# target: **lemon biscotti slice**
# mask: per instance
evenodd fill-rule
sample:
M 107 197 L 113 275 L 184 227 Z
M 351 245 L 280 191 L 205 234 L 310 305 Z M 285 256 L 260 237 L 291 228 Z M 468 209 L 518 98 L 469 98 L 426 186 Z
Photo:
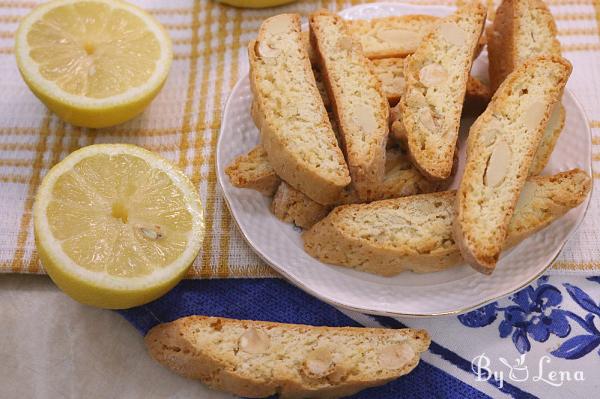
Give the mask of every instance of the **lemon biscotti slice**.
M 439 271 L 464 262 L 453 235 L 452 222 L 455 215 L 455 192 L 440 192 L 375 202 L 364 205 L 349 205 L 336 208 L 324 219 L 303 234 L 305 249 L 309 254 L 322 262 L 344 266 L 379 275 L 390 276 L 409 270 L 421 273 Z M 553 176 L 531 177 L 526 183 L 508 228 L 508 237 L 504 247 L 512 246 L 545 227 L 570 210 L 583 202 L 591 189 L 591 179 L 585 172 L 576 169 Z
M 467 156 L 464 174 L 459 186 L 456 203 L 457 215 L 454 225 L 456 240 L 466 261 L 479 271 L 488 274 L 492 272 L 502 249 L 515 205 L 530 168 L 552 108 L 559 99 L 571 71 L 571 64 L 561 57 L 540 57 L 528 60 L 507 77 L 496 92 L 485 112 L 471 126 L 467 143 Z
M 381 89 L 381 84 L 372 72 L 359 44 L 353 39 L 343 21 L 339 16 L 325 12 L 319 12 L 311 15 L 309 19 L 311 41 L 317 52 L 323 76 L 337 122 L 354 188 L 361 199 L 368 200 L 384 177 L 385 151 L 388 134 L 388 121 L 389 105 Z
M 482 5 L 474 3 L 460 8 L 453 14 L 441 20 L 434 30 L 427 35 L 413 54 L 406 59 L 404 72 L 406 83 L 405 95 L 400 99 L 399 108 L 406 135 L 408 149 L 415 165 L 427 177 L 433 180 L 443 180 L 449 177 L 452 171 L 461 113 L 474 53 L 484 25 L 486 13 Z
M 146 336 L 145 342 L 151 356 L 157 361 L 182 376 L 200 380 L 211 388 L 226 391 L 238 396 L 257 398 L 278 394 L 282 398 L 335 398 L 349 395 L 369 387 L 381 385 L 408 373 L 417 366 L 422 352 L 426 351 L 431 341 L 425 330 L 342 327 L 324 327 L 199 316 L 190 316 L 153 327 Z
M 343 154 L 339 148 L 316 84 L 306 50 L 301 38 L 300 16 L 295 14 L 282 14 L 265 20 L 260 28 L 257 41 L 249 43 L 250 79 L 256 107 L 256 111 L 259 115 L 262 143 L 272 167 L 282 179 L 314 200 L 323 204 L 332 203 L 336 201 L 344 187 L 351 182 Z
M 553 16 L 545 3 L 540 0 L 504 0 L 498 8 L 493 24 L 487 31 L 489 63 L 489 73 L 492 91 L 496 90 L 503 80 L 517 67 L 531 57 L 546 55 L 561 56 L 560 43 L 557 38 L 557 28 Z M 553 111 L 530 171 L 532 175 L 539 174 L 546 165 L 564 125 L 565 117 L 565 110 L 562 104 L 557 104 Z

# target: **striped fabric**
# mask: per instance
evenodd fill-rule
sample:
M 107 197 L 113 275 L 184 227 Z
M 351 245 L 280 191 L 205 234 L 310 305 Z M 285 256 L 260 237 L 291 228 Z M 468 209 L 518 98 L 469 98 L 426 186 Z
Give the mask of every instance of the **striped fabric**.
M 207 234 L 199 257 L 190 271 L 190 277 L 267 277 L 276 275 L 248 247 L 238 232 L 220 194 L 215 172 L 215 148 L 221 120 L 222 107 L 232 86 L 247 72 L 246 45 L 255 36 L 262 19 L 283 12 L 298 12 L 304 15 L 319 8 L 338 10 L 364 1 L 300 1 L 284 7 L 261 10 L 243 10 L 223 6 L 213 1 L 173 0 L 148 1 L 134 0 L 157 17 L 169 31 L 174 43 L 175 58 L 169 78 L 162 92 L 142 116 L 128 123 L 109 129 L 94 130 L 77 128 L 66 124 L 50 113 L 29 91 L 20 77 L 15 63 L 13 47 L 14 33 L 21 17 L 29 12 L 38 2 L 32 1 L 0 1 L 0 179 L 0 272 L 43 273 L 34 245 L 31 209 L 37 187 L 48 168 L 79 147 L 95 143 L 133 143 L 159 153 L 180 166 L 199 188 L 204 205 Z M 600 172 L 600 59 L 600 0 L 548 0 L 556 18 L 565 55 L 574 63 L 574 70 L 569 86 L 584 105 L 594 133 L 594 169 Z M 600 221 L 600 193 L 596 189 L 586 220 L 553 267 L 557 271 L 582 271 L 590 273 L 600 271 L 600 234 L 597 226 Z M 412 3 L 454 5 L 455 1 L 425 0 Z M 488 0 L 492 18 L 494 4 Z M 598 181 L 600 173 L 596 172 L 593 177 Z

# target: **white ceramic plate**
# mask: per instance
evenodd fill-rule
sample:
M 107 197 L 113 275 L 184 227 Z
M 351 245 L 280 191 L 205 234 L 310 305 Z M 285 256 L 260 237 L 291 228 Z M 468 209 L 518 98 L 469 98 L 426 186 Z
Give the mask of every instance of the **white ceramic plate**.
M 251 94 L 247 75 L 235 85 L 225 107 L 217 150 L 218 177 L 230 210 L 244 237 L 261 258 L 303 290 L 331 304 L 362 312 L 398 316 L 431 316 L 461 313 L 516 291 L 541 275 L 557 256 L 566 242 L 583 218 L 589 199 L 547 228 L 531 237 L 503 255 L 493 275 L 485 276 L 464 265 L 440 272 L 422 275 L 407 272 L 391 278 L 381 277 L 319 262 L 304 252 L 299 229 L 274 217 L 269 210 L 270 199 L 254 191 L 235 188 L 229 182 L 223 170 L 235 157 L 250 150 L 259 143 L 259 134 L 250 117 Z M 563 99 L 567 117 L 566 124 L 545 173 L 553 173 L 578 167 L 591 174 L 591 133 L 583 110 L 570 91 L 566 90 Z M 420 6 L 386 3 L 377 3 L 350 8 L 340 13 L 346 18 L 368 18 L 417 13 L 443 16 L 452 12 L 452 8 L 436 6 Z M 487 56 L 483 54 L 475 63 L 473 70 L 476 75 L 483 75 L 487 69 Z M 464 121 L 461 142 L 470 123 Z M 454 183 L 456 187 L 461 172 L 460 168 Z M 464 151 L 460 156 L 460 165 L 464 164 Z

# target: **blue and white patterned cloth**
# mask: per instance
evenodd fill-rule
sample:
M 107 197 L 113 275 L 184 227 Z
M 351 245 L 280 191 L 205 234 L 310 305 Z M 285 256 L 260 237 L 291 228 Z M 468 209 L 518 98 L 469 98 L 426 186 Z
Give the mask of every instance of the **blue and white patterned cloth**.
M 384 386 L 363 391 L 352 398 L 482 398 L 486 397 L 553 398 L 566 395 L 570 398 L 591 398 L 600 396 L 600 291 L 600 277 L 554 276 L 543 277 L 518 293 L 463 315 L 429 319 L 394 318 L 366 315 L 337 309 L 314 298 L 281 279 L 186 280 L 161 299 L 144 306 L 119 312 L 143 334 L 157 324 L 193 314 L 326 326 L 362 326 L 396 328 L 411 327 L 427 329 L 432 337 L 431 346 L 416 369 L 409 375 Z

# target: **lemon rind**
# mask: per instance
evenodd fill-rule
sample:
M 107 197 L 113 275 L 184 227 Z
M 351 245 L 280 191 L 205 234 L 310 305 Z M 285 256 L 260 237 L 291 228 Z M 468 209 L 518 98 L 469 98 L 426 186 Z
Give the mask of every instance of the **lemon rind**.
M 167 283 L 176 275 L 183 272 L 192 264 L 200 249 L 204 235 L 204 224 L 200 199 L 194 187 L 188 178 L 165 159 L 149 151 L 133 145 L 123 144 L 98 144 L 82 148 L 73 152 L 49 171 L 39 188 L 33 208 L 34 218 L 34 227 L 37 244 L 42 247 L 45 254 L 54 265 L 58 265 L 64 273 L 77 280 L 81 280 L 98 288 L 116 291 L 125 291 L 140 290 Z M 63 250 L 51 232 L 45 211 L 52 197 L 50 190 L 58 178 L 81 160 L 95 154 L 105 154 L 110 155 L 127 154 L 138 156 L 146 161 L 153 167 L 157 167 L 169 175 L 174 184 L 179 188 L 185 197 L 187 208 L 192 217 L 192 228 L 188 234 L 188 243 L 190 243 L 176 261 L 165 267 L 158 269 L 149 275 L 138 277 L 128 277 L 112 276 L 102 272 L 96 272 L 88 270 L 76 264 Z
M 173 54 L 172 43 L 169 35 L 157 19 L 136 6 L 117 0 L 92 0 L 96 2 L 103 3 L 115 8 L 125 9 L 145 21 L 148 28 L 153 32 L 159 43 L 161 50 L 161 56 L 157 62 L 155 71 L 145 84 L 128 90 L 123 93 L 117 95 L 99 99 L 76 95 L 66 92 L 55 83 L 42 77 L 37 63 L 30 57 L 29 52 L 30 48 L 26 37 L 32 25 L 37 21 L 42 18 L 45 13 L 57 7 L 76 3 L 81 0 L 55 0 L 38 6 L 21 21 L 15 37 L 15 52 L 18 66 L 28 84 L 33 86 L 44 96 L 58 102 L 69 106 L 87 110 L 100 110 L 110 107 L 130 104 L 160 89 L 167 77 L 172 62 Z

